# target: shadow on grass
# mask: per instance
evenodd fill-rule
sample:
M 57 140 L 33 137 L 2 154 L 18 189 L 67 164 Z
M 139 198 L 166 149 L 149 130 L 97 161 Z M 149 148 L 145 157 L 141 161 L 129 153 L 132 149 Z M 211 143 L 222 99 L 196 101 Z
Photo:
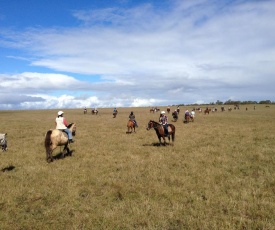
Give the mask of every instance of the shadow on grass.
M 61 152 L 54 156 L 53 157 L 54 160 L 57 160 L 66 158 L 68 156 L 72 156 L 72 154 L 74 151 L 75 150 L 71 150 L 70 152 L 69 150 L 69 153 L 64 154 L 64 158 L 62 155 L 62 152 Z
M 162 146 L 166 146 L 173 145 L 168 142 L 165 144 L 163 142 L 160 144 L 159 142 L 155 142 L 151 144 L 143 144 L 143 146 L 156 146 L 157 147 Z
M 2 169 L 1 168 L 1 172 L 13 171 L 12 170 L 16 167 L 12 165 L 9 166 Z

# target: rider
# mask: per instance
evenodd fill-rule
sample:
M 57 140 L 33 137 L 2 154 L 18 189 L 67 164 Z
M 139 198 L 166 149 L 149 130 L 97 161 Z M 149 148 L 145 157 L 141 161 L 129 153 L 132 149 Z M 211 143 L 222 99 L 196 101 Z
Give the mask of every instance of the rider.
M 190 113 L 188 109 L 185 111 L 185 120 L 187 120 L 187 116 L 190 116 Z
M 195 115 L 195 111 L 196 110 L 192 109 L 190 117 L 191 116 L 194 120 Z
M 162 111 L 160 114 L 159 121 L 161 125 L 162 123 L 164 130 L 165 136 L 168 136 L 168 118 L 165 114 L 165 111 Z
M 114 107 L 113 113 L 117 113 L 117 109 L 115 108 Z
M 129 119 L 134 122 L 135 126 L 138 127 L 138 125 L 135 119 L 135 116 L 132 110 L 129 116 Z
M 176 108 L 175 110 L 172 114 L 173 117 L 176 121 L 178 118 L 178 113 Z
M 58 115 L 55 121 L 56 125 L 56 129 L 63 131 L 65 131 L 68 135 L 69 143 L 74 143 L 74 141 L 72 139 L 72 135 L 71 131 L 67 128 L 68 124 L 65 118 L 66 117 L 63 117 L 64 112 L 62 111 L 60 111 L 57 113 Z

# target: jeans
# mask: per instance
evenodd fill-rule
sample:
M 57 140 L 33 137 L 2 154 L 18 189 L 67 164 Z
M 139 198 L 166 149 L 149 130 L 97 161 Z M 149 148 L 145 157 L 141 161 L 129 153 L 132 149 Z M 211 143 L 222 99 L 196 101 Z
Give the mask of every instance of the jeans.
M 70 130 L 68 129 L 64 129 L 64 130 L 68 135 L 68 139 L 71 140 L 72 140 L 72 134 Z

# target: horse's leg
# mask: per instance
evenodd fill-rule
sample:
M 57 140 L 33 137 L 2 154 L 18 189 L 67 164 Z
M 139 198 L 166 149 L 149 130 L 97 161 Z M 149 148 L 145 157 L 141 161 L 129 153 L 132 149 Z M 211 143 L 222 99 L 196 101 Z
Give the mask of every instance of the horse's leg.
M 53 161 L 52 152 L 54 151 L 52 149 L 48 149 L 46 152 L 46 161 L 49 163 Z
M 159 146 L 161 146 L 161 135 L 158 135 L 159 142 Z
M 63 149 L 62 153 L 63 154 L 61 155 L 63 159 L 65 156 L 65 152 L 69 151 L 66 149 L 68 149 L 67 144 L 66 144 Z
M 67 147 L 67 154 L 68 156 L 72 156 L 71 152 L 70 151 L 69 147 Z
M 164 142 L 164 146 L 166 146 L 166 142 L 164 134 L 162 137 Z M 168 136 L 169 138 L 169 135 Z

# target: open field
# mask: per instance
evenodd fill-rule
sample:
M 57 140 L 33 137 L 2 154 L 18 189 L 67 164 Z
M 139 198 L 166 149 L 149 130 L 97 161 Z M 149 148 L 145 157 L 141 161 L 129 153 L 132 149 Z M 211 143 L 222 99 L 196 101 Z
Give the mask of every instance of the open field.
M 117 118 L 112 118 L 112 109 L 99 109 L 99 115 L 91 115 L 90 108 L 85 116 L 82 109 L 64 110 L 66 119 L 77 124 L 76 142 L 69 147 L 74 151 L 72 155 L 47 164 L 44 143 L 44 135 L 48 129 L 53 128 L 57 110 L 21 111 L 0 111 L 0 133 L 8 132 L 8 152 L 0 152 L 0 229 L 155 229 L 275 229 L 275 104 L 267 108 L 263 105 L 256 105 L 256 110 L 253 110 L 253 105 L 248 105 L 248 111 L 242 105 L 239 110 L 221 112 L 218 105 L 218 112 L 207 115 L 196 112 L 195 122 L 187 124 L 182 123 L 184 110 L 191 107 L 181 107 L 180 119 L 173 123 L 176 127 L 176 138 L 174 146 L 157 146 L 158 140 L 154 130 L 146 131 L 146 125 L 150 119 L 158 120 L 159 113 L 150 113 L 148 108 L 118 108 Z M 126 126 L 129 114 L 133 109 L 139 126 L 134 134 L 126 134 Z M 53 155 L 58 155 L 61 148 L 57 148 Z M 171 112 L 168 119 L 171 123 L 172 117 Z M 160 109 L 166 110 L 165 106 Z

